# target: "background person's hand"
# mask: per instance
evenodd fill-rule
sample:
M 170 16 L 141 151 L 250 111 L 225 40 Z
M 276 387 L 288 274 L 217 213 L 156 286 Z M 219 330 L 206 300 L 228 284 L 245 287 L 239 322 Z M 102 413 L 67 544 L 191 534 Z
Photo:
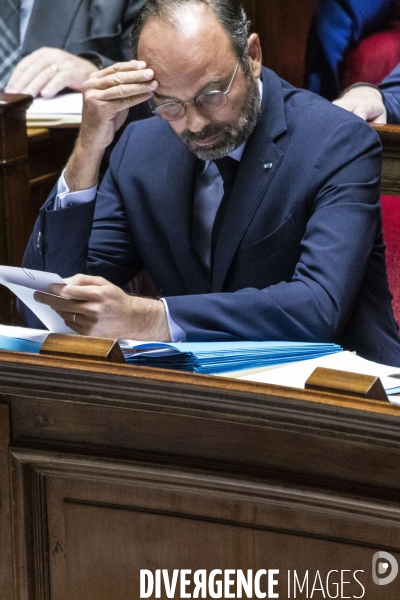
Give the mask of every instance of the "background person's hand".
M 369 122 L 373 123 L 386 124 L 387 120 L 387 113 L 383 101 L 381 93 L 375 88 L 368 86 L 359 86 L 352 88 L 340 98 L 332 103 L 351 112 Z
M 49 288 L 49 292 L 58 296 L 53 296 L 36 292 L 34 297 L 37 301 L 48 305 L 60 315 L 68 326 L 79 334 L 111 338 L 124 338 L 144 340 L 170 341 L 170 334 L 164 305 L 161 301 L 129 295 L 103 278 L 79 274 L 67 280 L 67 285 L 52 284 Z
M 93 63 L 88 60 L 69 53 L 61 49 L 42 47 L 22 59 L 15 69 L 9 81 L 5 91 L 9 93 L 21 93 L 30 94 L 35 97 L 40 95 L 46 98 L 54 97 L 57 93 L 66 88 L 70 88 L 81 92 L 83 83 L 88 79 L 91 74 L 99 70 Z

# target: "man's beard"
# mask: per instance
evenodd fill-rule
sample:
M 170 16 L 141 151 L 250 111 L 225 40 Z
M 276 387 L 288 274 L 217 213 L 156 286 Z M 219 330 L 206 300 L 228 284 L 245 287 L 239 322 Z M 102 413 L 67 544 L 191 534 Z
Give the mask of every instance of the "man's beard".
M 203 128 L 204 129 L 197 133 L 186 130 L 179 136 L 181 140 L 192 153 L 202 160 L 213 160 L 225 157 L 234 150 L 247 141 L 256 126 L 260 111 L 260 95 L 257 81 L 255 81 L 250 71 L 246 76 L 247 86 L 247 94 L 246 99 L 238 119 L 234 122 L 223 122 L 211 123 Z M 194 142 L 205 140 L 218 135 L 221 134 L 217 141 L 211 147 L 203 147 L 199 146 Z

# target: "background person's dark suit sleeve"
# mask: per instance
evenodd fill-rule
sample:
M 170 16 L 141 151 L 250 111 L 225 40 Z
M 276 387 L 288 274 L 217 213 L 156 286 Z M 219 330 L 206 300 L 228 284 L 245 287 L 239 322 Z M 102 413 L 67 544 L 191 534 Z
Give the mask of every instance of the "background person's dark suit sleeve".
M 137 12 L 144 3 L 144 0 L 70 0 L 63 2 L 54 2 L 54 0 L 35 0 L 22 49 L 23 57 L 44 46 L 64 49 L 72 54 L 92 58 L 102 68 L 119 61 L 127 61 L 131 59 L 130 44 L 130 32 Z
M 383 94 L 384 98 L 384 102 L 387 112 L 387 124 L 400 124 L 400 63 L 381 83 L 379 87 Z

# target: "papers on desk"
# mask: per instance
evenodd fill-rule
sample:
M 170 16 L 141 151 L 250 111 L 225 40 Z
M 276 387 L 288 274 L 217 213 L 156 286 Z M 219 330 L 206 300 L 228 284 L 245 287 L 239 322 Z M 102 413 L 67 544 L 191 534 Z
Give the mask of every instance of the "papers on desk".
M 34 99 L 32 104 L 27 111 L 27 125 L 31 127 L 46 127 L 53 126 L 74 125 L 78 126 L 81 122 L 82 118 L 82 110 L 83 98 L 81 93 L 69 93 L 60 95 L 50 99 L 38 98 Z
M 25 304 L 30 308 L 33 312 L 51 332 L 61 333 L 76 334 L 73 330 L 66 326 L 62 318 L 48 306 L 37 302 L 34 298 L 35 291 L 47 292 L 49 284 L 54 283 L 65 283 L 63 279 L 56 274 L 16 267 L 0 266 L 0 283 L 9 289 Z
M 173 369 L 204 374 L 220 374 L 245 369 L 251 369 L 304 360 L 342 351 L 341 347 L 335 344 L 290 342 L 206 342 L 170 344 L 150 343 L 142 343 L 125 341 L 121 346 L 128 363 L 145 366 L 155 366 L 161 368 Z
M 219 374 L 243 369 L 263 367 L 296 361 L 342 351 L 341 347 L 334 344 L 302 343 L 292 342 L 209 342 L 168 344 L 164 343 L 127 340 L 120 340 L 121 347 L 128 363 L 138 365 L 180 370 L 190 372 L 208 374 Z M 40 348 L 50 331 L 0 325 L 0 349 L 39 353 Z
M 297 388 L 304 388 L 305 382 L 318 366 L 356 373 L 379 376 L 391 402 L 400 404 L 400 397 L 392 394 L 400 394 L 400 380 L 389 375 L 400 375 L 400 369 L 368 361 L 347 351 L 343 352 L 339 346 L 331 344 L 284 342 L 210 342 L 170 344 L 129 340 L 120 340 L 120 344 L 128 363 L 144 366 L 151 366 L 207 374 L 226 374 L 234 371 L 237 379 L 259 382 Z M 50 331 L 0 325 L 0 349 L 7 350 L 38 353 Z M 259 372 L 242 375 L 237 374 L 238 369 L 255 369 Z
M 306 381 L 317 367 L 324 367 L 344 371 L 380 377 L 383 386 L 391 401 L 400 405 L 400 397 L 394 397 L 393 394 L 400 394 L 400 380 L 389 375 L 400 375 L 400 368 L 387 366 L 364 359 L 348 351 L 343 352 L 334 354 L 302 362 L 280 367 L 269 371 L 260 371 L 256 373 L 241 375 L 236 378 L 239 379 L 304 389 Z
M 42 344 L 45 340 L 50 332 L 51 331 L 45 330 L 34 329 L 19 327 L 0 325 L 0 349 L 22 352 L 39 353 Z

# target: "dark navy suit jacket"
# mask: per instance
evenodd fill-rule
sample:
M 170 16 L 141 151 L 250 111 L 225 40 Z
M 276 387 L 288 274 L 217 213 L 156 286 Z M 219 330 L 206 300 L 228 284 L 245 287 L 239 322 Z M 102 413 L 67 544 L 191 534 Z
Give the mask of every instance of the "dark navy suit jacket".
M 285 340 L 337 342 L 365 357 L 400 367 L 400 346 L 388 288 L 381 231 L 379 189 L 381 149 L 377 134 L 362 120 L 309 92 L 293 88 L 270 71 L 263 69 L 264 90 L 260 120 L 245 148 L 215 250 L 212 283 L 208 284 L 191 244 L 192 216 L 196 159 L 182 144 L 167 122 L 155 118 L 129 125 L 113 153 L 110 165 L 95 202 L 58 211 L 53 211 L 54 191 L 42 209 L 26 252 L 24 266 L 56 272 L 65 277 L 80 272 L 100 275 L 121 287 L 146 267 L 160 295 L 166 297 L 172 318 L 185 330 L 188 340 Z

